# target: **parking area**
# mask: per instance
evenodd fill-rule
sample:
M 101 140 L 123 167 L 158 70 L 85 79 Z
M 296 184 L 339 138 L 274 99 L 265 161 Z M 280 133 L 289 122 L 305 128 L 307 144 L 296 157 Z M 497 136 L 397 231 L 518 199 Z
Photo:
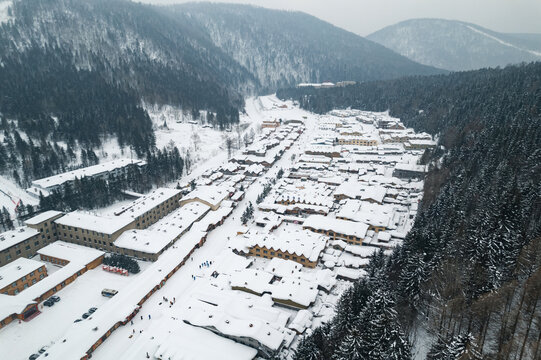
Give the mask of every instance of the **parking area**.
M 69 327 L 73 325 L 75 320 L 82 319 L 83 314 L 88 313 L 89 309 L 95 307 L 99 312 L 99 307 L 110 299 L 102 296 L 101 292 L 104 288 L 119 289 L 129 284 L 137 275 L 124 276 L 104 271 L 99 267 L 85 273 L 74 282 L 57 293 L 60 300 L 56 302 L 51 306 L 39 305 L 40 314 L 29 321 L 14 322 L 4 328 L 0 329 L 0 349 L 2 349 L 2 358 L 17 360 L 28 359 L 32 354 L 37 353 L 40 348 L 51 345 L 52 341 L 58 339 L 64 334 Z M 141 270 L 147 267 L 147 263 L 140 262 Z

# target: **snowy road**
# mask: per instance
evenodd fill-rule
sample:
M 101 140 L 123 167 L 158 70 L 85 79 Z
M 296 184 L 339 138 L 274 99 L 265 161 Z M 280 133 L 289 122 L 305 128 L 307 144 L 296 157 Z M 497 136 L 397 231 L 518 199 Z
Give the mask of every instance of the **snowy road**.
M 306 130 L 303 134 L 289 150 L 285 152 L 280 160 L 246 190 L 246 196 L 238 205 L 230 217 L 218 228 L 210 232 L 205 245 L 194 253 L 193 260 L 184 265 L 171 279 L 144 304 L 133 325 L 128 325 L 120 328 L 112 334 L 110 338 L 94 352 L 93 357 L 97 359 L 144 359 L 147 352 L 151 355 L 156 349 L 157 345 L 153 340 L 158 337 L 163 338 L 170 332 L 177 330 L 185 325 L 179 320 L 173 319 L 178 307 L 199 287 L 199 277 L 205 277 L 210 275 L 212 269 L 200 270 L 199 265 L 205 261 L 215 259 L 226 247 L 227 237 L 233 237 L 240 226 L 240 218 L 250 200 L 255 206 L 255 200 L 262 190 L 265 183 L 265 178 L 275 178 L 280 168 L 287 168 L 291 166 L 291 155 L 299 153 L 315 124 L 314 115 L 298 109 L 291 109 L 287 112 L 280 108 L 274 115 L 281 117 L 299 118 L 304 115 L 308 118 Z M 256 107 L 247 106 L 248 115 L 256 119 L 272 115 L 259 112 Z M 177 302 L 171 308 L 163 302 L 163 297 L 170 299 L 175 298 Z M 195 275 L 198 279 L 194 281 L 191 275 Z

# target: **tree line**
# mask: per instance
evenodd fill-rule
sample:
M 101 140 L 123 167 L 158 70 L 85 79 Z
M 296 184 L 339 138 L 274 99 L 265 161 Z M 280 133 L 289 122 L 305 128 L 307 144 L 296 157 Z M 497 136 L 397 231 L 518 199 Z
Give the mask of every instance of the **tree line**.
M 438 135 L 442 146 L 426 155 L 431 170 L 425 181 L 425 196 L 413 228 L 402 245 L 394 251 L 385 268 L 384 278 L 390 285 L 395 310 L 411 344 L 429 346 L 428 359 L 490 358 L 505 359 L 538 359 L 541 355 L 540 265 L 541 259 L 541 62 L 498 69 L 486 69 L 440 76 L 406 78 L 384 82 L 365 83 L 343 88 L 321 89 L 287 89 L 279 92 L 280 97 L 296 99 L 306 109 L 322 112 L 335 108 L 351 107 L 374 111 L 388 111 L 416 130 Z M 347 292 L 345 298 L 358 296 Z M 298 359 L 308 358 L 299 353 Z
M 181 177 L 184 169 L 184 162 L 177 147 L 161 149 L 146 155 L 146 165 L 141 168 L 137 166 L 130 166 L 124 175 L 110 175 L 107 179 L 99 178 L 90 178 L 84 177 L 71 182 L 64 183 L 60 189 L 53 190 L 47 197 L 40 193 L 39 206 L 41 210 L 49 210 L 72 211 L 78 209 L 92 209 L 110 205 L 121 199 L 125 198 L 124 190 L 130 190 L 141 193 L 145 193 L 151 190 L 153 186 L 162 186 Z

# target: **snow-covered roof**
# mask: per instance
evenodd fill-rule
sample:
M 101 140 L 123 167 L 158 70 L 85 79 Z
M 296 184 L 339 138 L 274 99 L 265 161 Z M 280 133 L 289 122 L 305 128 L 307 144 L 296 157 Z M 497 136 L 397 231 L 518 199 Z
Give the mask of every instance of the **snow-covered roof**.
M 286 276 L 292 276 L 300 272 L 303 267 L 302 265 L 294 261 L 278 258 L 272 258 L 269 262 L 265 268 L 265 271 L 281 277 Z
M 52 218 L 61 214 L 63 213 L 60 211 L 50 210 L 39 214 L 25 221 L 25 224 L 30 225 L 36 225 Z
M 292 322 L 288 325 L 288 329 L 289 328 L 296 331 L 297 333 L 302 334 L 303 333 L 305 329 L 309 328 L 312 323 L 313 316 L 311 312 L 307 310 L 303 309 L 298 311 L 295 317 Z
M 78 211 L 75 211 L 62 216 L 54 222 L 59 225 L 69 226 L 111 235 L 132 223 L 134 220 L 129 217 L 114 217 L 100 216 Z
M 0 268 L 0 290 L 7 286 L 19 279 L 23 276 L 25 276 L 43 266 L 44 264 L 38 261 L 33 260 L 25 258 L 18 258 L 12 262 Z
M 226 199 L 229 195 L 229 191 L 225 187 L 216 185 L 211 185 L 207 186 L 199 186 L 193 191 L 184 196 L 182 200 L 184 201 L 187 200 L 199 199 L 206 202 L 210 204 L 214 207 L 219 205 L 222 200 Z
M 408 142 L 412 145 L 430 146 L 434 146 L 438 143 L 436 141 L 428 139 L 409 139 Z
M 232 337 L 240 337 L 251 338 L 268 348 L 275 351 L 279 350 L 284 340 L 284 335 L 270 326 L 259 321 L 238 319 L 213 310 L 209 308 L 203 311 L 200 310 L 184 313 L 184 321 L 192 325 L 196 326 L 213 328 L 220 333 Z
M 363 222 L 373 226 L 376 226 L 389 228 L 391 223 L 391 218 L 394 212 L 391 206 L 386 204 L 382 205 L 378 204 L 374 204 L 364 201 L 359 200 L 347 199 L 336 214 L 337 217 L 358 222 Z
M 207 213 L 210 209 L 209 205 L 197 202 L 192 202 L 184 205 L 151 226 L 149 230 L 155 231 L 159 233 L 166 233 L 170 236 L 178 237 L 179 236 L 192 226 L 196 221 Z
M 38 254 L 57 258 L 77 263 L 86 265 L 103 255 L 104 252 L 88 247 L 61 241 L 57 241 L 50 244 L 37 251 Z
M 118 159 L 108 162 L 71 171 L 45 178 L 32 181 L 32 186 L 40 187 L 45 189 L 56 186 L 61 185 L 66 182 L 75 180 L 76 178 L 89 177 L 95 176 L 104 173 L 110 172 L 117 169 L 125 167 L 132 164 L 141 166 L 145 164 L 145 162 L 140 160 L 134 160 L 125 158 L 127 159 Z
M 20 227 L 0 234 L 0 252 L 22 242 L 40 233 L 35 229 L 27 227 Z
M 339 267 L 335 270 L 337 275 L 338 276 L 353 280 L 359 279 L 367 274 L 364 270 L 354 269 L 343 267 Z
M 426 172 L 426 165 L 422 165 L 406 163 L 398 163 L 395 165 L 395 169 L 398 170 L 416 172 L 422 173 Z
M 328 231 L 333 231 L 333 232 L 350 236 L 354 236 L 358 238 L 363 239 L 366 235 L 368 229 L 368 225 L 360 222 L 356 222 L 338 219 L 320 215 L 309 215 L 306 219 L 303 225 L 304 228 L 310 228 L 323 230 Z
M 123 206 L 115 210 L 114 214 L 118 216 L 128 217 L 132 218 L 132 219 L 142 215 L 153 208 L 154 208 L 160 204 L 165 202 L 177 195 L 181 193 L 181 190 L 174 189 L 170 188 L 158 188 L 147 194 L 135 200 L 131 203 Z
M 314 262 L 318 259 L 326 244 L 326 240 L 324 236 L 316 234 L 303 230 L 283 232 L 278 236 L 271 234 L 266 235 L 260 234 L 248 234 L 236 236 L 238 241 L 236 244 L 237 249 L 247 253 L 247 249 L 257 246 L 277 250 L 288 253 L 306 257 L 309 261 Z
M 123 232 L 115 241 L 114 244 L 116 247 L 138 251 L 150 254 L 156 254 L 160 252 L 172 242 L 179 235 L 173 232 L 167 232 L 166 228 L 162 231 L 152 230 L 147 229 L 143 230 L 134 229 Z
M 230 282 L 232 287 L 244 288 L 260 295 L 266 293 L 270 294 L 275 301 L 290 301 L 305 307 L 307 307 L 315 301 L 318 291 L 317 284 L 297 277 L 284 276 L 278 281 L 272 282 L 274 275 L 265 271 L 252 269 L 247 269 L 236 272 L 231 275 Z
M 157 343 L 158 346 L 152 357 L 158 359 L 177 360 L 195 359 L 208 360 L 220 359 L 227 360 L 251 360 L 255 358 L 257 354 L 257 350 L 229 339 L 220 336 L 208 330 L 183 323 L 180 323 L 169 331 L 165 331 L 163 337 L 150 338 L 148 342 L 153 345 Z M 122 359 L 131 359 L 135 358 L 140 350 L 137 346 L 130 346 Z M 138 342 L 142 341 L 138 338 Z

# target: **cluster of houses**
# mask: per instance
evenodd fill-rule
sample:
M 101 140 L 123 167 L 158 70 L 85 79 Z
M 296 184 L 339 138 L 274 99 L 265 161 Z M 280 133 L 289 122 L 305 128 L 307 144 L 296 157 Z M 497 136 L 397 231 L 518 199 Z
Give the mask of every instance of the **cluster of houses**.
M 254 218 L 244 225 L 239 224 L 236 234 L 224 239 L 225 247 L 209 268 L 205 278 L 174 317 L 190 328 L 201 328 L 242 345 L 236 349 L 239 358 L 270 358 L 278 352 L 295 347 L 302 335 L 331 319 L 334 310 L 328 304 L 335 303 L 351 282 L 365 275 L 364 269 L 376 251 L 387 252 L 401 243 L 413 224 L 422 195 L 426 166 L 419 163 L 425 149 L 435 146 L 435 142 L 424 134 L 416 134 L 386 113 L 371 113 L 354 110 L 334 110 L 309 126 L 301 121 L 265 121 L 256 140 L 241 153 L 220 166 L 203 173 L 201 177 L 176 189 L 160 188 L 112 211 L 108 216 L 77 211 L 66 214 L 56 211 L 45 212 L 26 222 L 26 226 L 0 235 L 0 264 L 8 264 L 0 269 L 0 325 L 33 316 L 39 303 L 86 271 L 99 265 L 106 253 L 118 253 L 154 262 L 142 275 L 141 286 L 122 291 L 90 321 L 99 324 L 100 331 L 94 333 L 83 329 L 69 336 L 79 340 L 77 351 L 84 348 L 81 358 L 88 357 L 117 328 L 126 324 L 136 315 L 144 302 L 190 259 L 195 249 L 204 245 L 208 233 L 223 223 L 245 197 L 247 188 L 264 176 L 271 189 L 255 206 Z M 172 352 L 188 353 L 168 337 L 156 340 L 154 358 L 160 359 Z M 51 355 L 72 354 L 75 345 L 57 344 L 51 350 Z M 62 270 L 48 276 L 40 262 L 48 262 L 64 266 Z M 280 176 L 268 171 L 282 158 L 286 164 Z M 39 258 L 27 259 L 37 253 Z
M 291 332 L 302 334 L 330 319 L 332 312 L 325 311 L 324 302 L 335 302 L 347 283 L 362 277 L 372 255 L 378 251 L 387 252 L 402 242 L 412 225 L 423 194 L 423 181 L 427 168 L 419 163 L 425 148 L 411 148 L 405 143 L 414 139 L 415 134 L 409 136 L 403 141 L 383 142 L 387 129 L 409 132 L 398 119 L 393 119 L 386 114 L 366 113 L 352 110 L 334 112 L 320 118 L 315 130 L 310 132 L 303 150 L 284 172 L 284 177 L 276 179 L 268 196 L 258 205 L 254 220 L 239 228 L 236 236 L 227 241 L 229 249 L 239 259 L 247 259 L 248 263 L 237 260 L 238 266 L 223 272 L 217 270 L 214 274 L 220 281 L 220 297 L 229 298 L 238 296 L 238 292 L 289 316 L 288 320 L 267 322 L 267 336 L 262 336 L 261 327 L 266 321 L 253 314 L 246 321 L 252 325 L 245 326 L 243 317 L 216 306 L 208 306 L 208 301 L 197 299 L 197 305 L 190 304 L 183 315 L 185 323 L 208 329 L 221 336 L 232 339 L 258 349 L 259 356 L 268 357 L 295 344 L 299 337 L 291 340 Z M 201 312 L 193 310 L 195 306 L 206 309 Z M 435 146 L 432 138 L 424 140 Z

